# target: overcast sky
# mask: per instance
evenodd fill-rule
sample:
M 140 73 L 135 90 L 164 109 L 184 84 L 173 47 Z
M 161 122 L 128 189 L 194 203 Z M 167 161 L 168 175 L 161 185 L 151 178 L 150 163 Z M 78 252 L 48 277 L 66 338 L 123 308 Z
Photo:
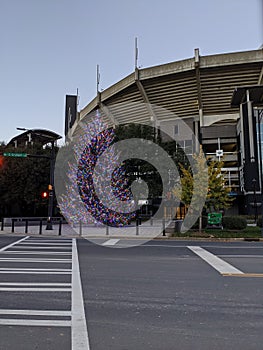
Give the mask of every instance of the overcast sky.
M 127 0 L 0 0 L 0 40 L 1 44 L 0 67 L 0 86 L 1 112 L 0 141 L 6 142 L 19 133 L 15 127 L 38 128 L 48 129 L 64 135 L 64 106 L 66 94 L 75 94 L 78 88 L 81 109 L 96 96 L 96 64 L 100 65 L 100 88 L 105 89 L 134 71 L 134 40 L 138 36 L 139 56 L 138 66 L 145 67 L 193 57 L 195 48 L 199 48 L 202 55 L 251 50 L 258 49 L 263 43 L 263 21 L 262 0 Z

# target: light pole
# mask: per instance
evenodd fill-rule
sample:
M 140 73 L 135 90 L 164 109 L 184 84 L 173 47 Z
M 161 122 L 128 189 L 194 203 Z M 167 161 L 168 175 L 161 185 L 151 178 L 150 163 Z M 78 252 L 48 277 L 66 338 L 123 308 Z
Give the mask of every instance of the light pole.
M 51 151 L 50 156 L 38 155 L 32 155 L 33 157 L 42 158 L 46 158 L 50 159 L 50 179 L 48 187 L 48 193 L 49 191 L 48 200 L 48 212 L 46 230 L 53 230 L 52 221 L 53 212 L 54 196 L 54 177 L 55 155 L 55 141 L 61 138 L 61 136 L 54 134 L 54 136 L 45 134 L 40 130 L 40 132 L 31 129 L 21 128 L 17 128 L 17 130 L 26 131 L 28 131 L 31 136 L 31 134 L 33 135 L 40 136 L 45 138 L 47 142 L 45 143 L 51 143 Z
M 54 183 L 54 171 L 55 155 L 54 140 L 52 140 L 51 143 L 51 147 L 50 166 L 50 182 L 48 186 L 49 195 L 48 198 L 48 214 L 46 230 L 51 230 L 53 229 L 52 224 L 53 209 L 54 197 L 53 193 Z
M 260 176 L 259 176 L 261 191 L 261 235 L 263 238 L 263 171 L 262 152 L 262 146 L 261 141 L 262 143 L 261 134 L 261 124 L 263 116 L 263 109 L 258 109 L 257 107 L 257 116 L 258 132 L 259 150 L 259 158 Z

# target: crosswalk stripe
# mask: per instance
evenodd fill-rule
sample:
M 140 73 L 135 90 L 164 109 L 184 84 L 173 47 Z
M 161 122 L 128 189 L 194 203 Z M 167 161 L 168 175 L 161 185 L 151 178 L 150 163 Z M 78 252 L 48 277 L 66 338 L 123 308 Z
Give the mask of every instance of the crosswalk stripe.
M 61 246 L 70 246 L 73 244 L 69 243 L 56 243 L 40 242 L 42 241 L 38 242 L 34 242 L 26 240 L 28 241 L 19 243 L 21 245 L 47 245 L 58 246 L 56 245 Z
M 51 327 L 70 327 L 71 325 L 71 321 L 55 320 L 39 320 L 21 319 L 0 319 L 0 325 L 24 326 L 28 326 Z
M 55 249 L 59 250 L 63 249 L 64 250 L 71 250 L 71 246 L 62 247 L 60 246 L 53 246 L 55 247 L 49 246 L 45 247 L 39 246 L 35 247 L 37 246 L 19 246 L 21 245 L 17 246 L 16 245 L 15 249 L 19 249 L 23 250 L 28 249 L 36 250 L 37 249 L 42 250 L 46 250 L 50 249 L 50 250 L 54 249 L 55 251 Z M 11 249 L 10 251 L 12 251 Z
M 54 283 L 42 282 L 44 283 L 39 282 L 33 283 L 35 282 L 0 282 L 0 286 L 35 286 L 44 286 L 61 287 L 71 287 L 71 283 Z
M 110 246 L 114 245 L 120 241 L 120 239 L 110 239 L 106 241 L 101 245 L 106 246 Z
M 71 316 L 71 311 L 55 310 L 25 310 L 19 309 L 21 310 L 13 309 L 0 309 L 0 315 L 21 315 L 40 316 L 52 316 L 56 317 L 57 316 Z
M 71 292 L 71 288 L 39 288 L 23 287 L 19 288 L 13 287 L 0 287 L 0 292 Z
M 20 255 L 67 255 L 71 256 L 71 251 L 67 252 L 57 252 L 51 251 L 53 252 L 39 251 L 4 251 L 3 254 L 6 255 L 13 255 L 11 254 Z
M 8 245 L 0 249 L 0 253 L 10 248 L 10 247 L 14 247 L 13 246 L 18 244 L 23 241 L 27 239 L 29 236 L 27 236 L 23 238 Z
M 71 263 L 71 259 L 56 259 L 48 258 L 44 259 L 30 258 L 0 258 L 0 261 L 3 262 L 30 262 L 34 263 L 36 262 L 40 262 L 45 263 L 43 262 L 50 263 Z
M 202 248 L 198 246 L 188 246 L 189 249 L 205 261 L 216 270 L 220 273 L 223 274 L 243 274 L 243 272 L 221 259 L 215 255 Z
M 89 338 L 86 321 L 84 306 L 82 289 L 80 273 L 79 266 L 78 252 L 77 248 L 76 239 L 73 239 L 72 244 L 73 242 L 72 249 L 72 292 L 71 296 L 72 314 L 72 325 L 71 330 L 72 346 L 72 350 L 90 350 Z
M 55 272 L 43 271 L 0 271 L 0 274 L 32 274 L 30 275 L 34 274 L 41 275 L 41 274 L 56 275 L 71 275 L 71 272 L 59 272 L 53 271 Z
M 0 268 L 0 272 L 3 271 L 34 271 L 38 272 L 42 271 L 49 272 L 70 272 L 71 274 L 71 269 L 65 269 L 47 268 L 11 268 L 5 267 L 7 268 Z

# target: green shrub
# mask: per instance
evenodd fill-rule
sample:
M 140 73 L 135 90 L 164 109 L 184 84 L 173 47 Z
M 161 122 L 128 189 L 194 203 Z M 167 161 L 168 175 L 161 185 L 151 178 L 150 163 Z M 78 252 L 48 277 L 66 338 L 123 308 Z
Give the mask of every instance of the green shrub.
M 223 216 L 222 222 L 224 229 L 237 230 L 242 230 L 246 228 L 247 224 L 246 219 L 242 217 L 238 216 L 225 216 L 224 218 Z

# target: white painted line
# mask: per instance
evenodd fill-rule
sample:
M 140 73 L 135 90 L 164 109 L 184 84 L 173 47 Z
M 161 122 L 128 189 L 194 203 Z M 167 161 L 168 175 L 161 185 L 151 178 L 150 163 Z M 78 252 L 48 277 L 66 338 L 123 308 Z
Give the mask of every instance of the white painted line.
M 0 274 L 35 274 L 39 275 L 43 274 L 54 275 L 71 275 L 71 272 L 56 272 L 40 271 L 0 271 Z
M 72 350 L 90 350 L 88 333 L 85 315 L 81 282 L 79 266 L 78 254 L 76 242 L 76 239 L 73 239 L 72 252 L 72 300 L 71 304 L 72 312 L 72 323 L 71 330 L 72 346 Z
M 106 246 L 110 246 L 114 245 L 120 241 L 120 239 L 110 239 L 106 241 L 101 245 Z
M 28 241 L 26 242 L 20 243 L 20 245 L 29 245 L 30 242 L 30 245 L 47 245 L 58 246 L 56 245 L 61 246 L 70 246 L 71 248 L 72 244 L 73 243 L 54 243 L 40 242 L 42 241 L 38 242 L 33 242 Z
M 61 250 L 59 249 L 67 250 L 71 250 L 71 246 L 63 247 L 59 247 L 57 246 L 53 247 L 47 246 L 49 247 L 42 247 L 36 246 L 38 247 L 32 246 L 17 246 L 14 248 L 23 250 L 28 249 L 37 250 L 35 249 L 43 250 L 56 249 Z M 12 251 L 11 249 L 10 251 Z
M 55 310 L 24 310 L 6 309 L 0 309 L 0 314 L 3 315 L 21 315 L 40 316 L 71 316 L 71 311 Z
M 60 242 L 58 243 L 70 243 L 73 241 L 70 239 L 40 239 L 42 238 L 38 239 L 34 239 L 30 238 L 26 241 L 28 242 L 37 243 L 35 242 L 45 243 L 43 242 L 48 243 L 52 243 L 52 242 L 56 243 Z
M 67 255 L 71 256 L 71 251 L 67 252 L 57 252 L 51 251 L 53 252 L 46 251 L 48 252 L 38 251 L 15 251 L 11 250 L 13 251 L 4 251 L 3 254 L 8 255 L 6 254 L 25 255 Z
M 70 272 L 70 274 L 72 270 L 70 269 L 63 269 L 55 268 L 57 269 L 51 268 L 11 268 L 5 267 L 7 268 L 0 268 L 0 271 L 36 271 L 55 272 Z
M 36 292 L 71 292 L 71 288 L 30 288 L 24 287 L 26 288 L 20 287 L 22 288 L 17 288 L 1 287 L 0 290 L 0 292 Z
M 226 262 L 213 254 L 202 248 L 198 246 L 188 246 L 189 249 L 205 261 L 220 273 L 223 274 L 232 274 L 230 273 L 239 274 L 243 274 L 243 272 Z
M 71 325 L 71 321 L 55 320 L 40 320 L 20 319 L 0 319 L 0 325 L 4 325 L 21 326 L 39 326 L 46 327 L 44 326 L 51 327 L 70 327 Z
M 6 250 L 7 249 L 8 249 L 13 246 L 18 244 L 23 241 L 27 239 L 29 236 L 27 236 L 23 238 L 8 245 L 0 249 L 0 253 Z
M 47 263 L 71 263 L 71 259 L 51 259 L 53 258 L 47 259 L 49 258 L 44 259 L 28 258 L 0 258 L 0 261 L 3 262 L 31 262 L 36 263 L 34 262 Z
M 60 287 L 71 287 L 71 284 L 69 283 L 42 283 L 24 282 L 0 282 L 0 286 L 35 286 L 39 286 Z

